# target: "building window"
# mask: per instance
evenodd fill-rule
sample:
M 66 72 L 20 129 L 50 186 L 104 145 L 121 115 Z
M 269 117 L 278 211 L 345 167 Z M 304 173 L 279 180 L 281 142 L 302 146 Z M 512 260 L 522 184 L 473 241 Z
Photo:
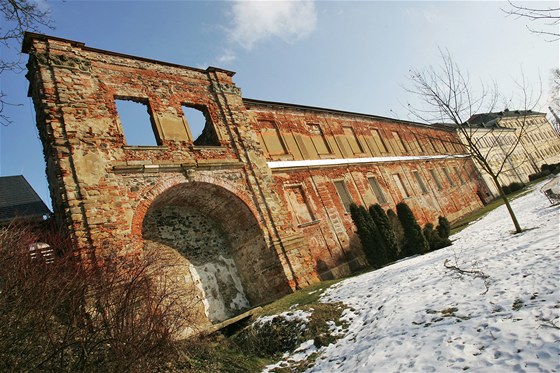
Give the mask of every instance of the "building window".
M 450 185 L 453 186 L 455 185 L 453 181 L 448 172 L 447 168 L 443 167 L 442 169 Z
M 192 136 L 193 144 L 199 146 L 220 146 L 219 140 L 206 108 L 182 105 L 182 110 L 186 121 Z
M 312 136 L 312 141 L 318 155 L 325 155 L 332 154 L 330 147 L 327 142 L 323 132 L 319 124 L 308 124 L 310 132 Z
M 267 151 L 270 156 L 280 155 L 284 155 L 288 153 L 286 147 L 278 129 L 275 123 L 271 121 L 258 121 L 260 132 L 261 137 L 263 141 L 265 147 Z
M 407 198 L 411 196 L 410 195 L 403 182 L 400 174 L 393 174 L 392 176 L 394 181 L 398 188 L 403 198 Z
M 414 137 L 418 147 L 418 149 L 420 153 L 424 153 L 425 151 L 425 150 L 417 134 L 414 134 Z
M 418 171 L 412 171 L 413 174 L 423 194 L 429 193 Z
M 429 171 L 433 179 L 436 184 L 438 190 L 441 190 L 442 188 L 441 184 L 434 169 L 430 169 Z
M 359 154 L 364 153 L 363 147 L 361 145 L 357 137 L 353 128 L 351 127 L 343 127 L 343 131 L 346 139 L 351 150 L 353 154 Z
M 157 132 L 153 118 L 151 114 L 147 99 L 135 98 L 125 99 L 115 98 L 115 103 L 118 115 L 124 134 L 125 140 L 125 144 L 131 146 L 157 146 L 159 142 L 156 136 Z
M 382 153 L 387 153 L 388 149 L 383 139 L 380 134 L 379 130 L 375 129 L 372 129 L 371 131 L 373 139 L 375 144 L 378 148 L 381 154 Z
M 334 181 L 334 184 L 338 194 L 342 202 L 346 212 L 349 213 L 350 211 L 350 206 L 353 202 L 353 201 L 347 189 L 344 181 L 340 180 L 341 181 Z
M 460 181 L 461 184 L 464 184 L 465 182 L 461 174 L 460 170 L 456 167 L 454 167 L 454 170 L 457 176 Z
M 373 177 L 369 177 L 368 180 L 370 187 L 374 194 L 379 204 L 385 204 L 388 202 L 377 180 Z
M 297 224 L 302 225 L 311 222 L 315 220 L 313 214 L 309 205 L 307 199 L 304 194 L 303 188 L 299 185 L 295 186 L 290 186 L 286 188 L 287 198 L 293 213 L 297 221 Z
M 399 150 L 403 153 L 408 152 L 408 149 L 402 139 L 399 133 L 395 131 L 390 132 L 392 133 L 394 139 L 397 144 Z

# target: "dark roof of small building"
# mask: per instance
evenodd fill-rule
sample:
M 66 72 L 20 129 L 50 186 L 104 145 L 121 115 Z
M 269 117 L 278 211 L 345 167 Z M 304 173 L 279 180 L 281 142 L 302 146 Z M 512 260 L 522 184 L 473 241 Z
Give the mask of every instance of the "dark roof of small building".
M 0 177 L 0 222 L 6 222 L 17 218 L 28 219 L 38 219 L 51 213 L 49 209 L 23 176 L 19 175 L 17 176 L 10 176 Z
M 483 113 L 475 114 L 470 117 L 468 121 L 469 124 L 474 125 L 483 126 L 487 128 L 492 127 L 497 127 L 497 122 L 501 119 L 505 118 L 522 117 L 530 116 L 535 115 L 547 115 L 544 113 L 537 112 L 530 110 L 508 110 L 507 107 L 504 111 L 487 113 Z

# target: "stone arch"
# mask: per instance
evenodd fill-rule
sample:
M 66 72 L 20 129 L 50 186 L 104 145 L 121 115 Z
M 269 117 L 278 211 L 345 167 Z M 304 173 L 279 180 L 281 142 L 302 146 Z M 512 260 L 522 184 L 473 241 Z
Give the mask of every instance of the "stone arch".
M 154 250 L 167 253 L 166 257 L 181 263 L 178 267 L 182 272 L 179 276 L 195 290 L 196 296 L 203 300 L 205 316 L 212 322 L 219 322 L 231 317 L 253 306 L 269 300 L 286 291 L 287 283 L 277 253 L 267 245 L 262 229 L 253 212 L 242 198 L 223 187 L 215 184 L 201 181 L 175 183 L 168 181 L 161 183 L 169 188 L 154 188 L 144 203 L 138 206 L 136 219 L 141 216 L 141 236 L 146 250 Z M 159 191 L 156 197 L 154 191 Z

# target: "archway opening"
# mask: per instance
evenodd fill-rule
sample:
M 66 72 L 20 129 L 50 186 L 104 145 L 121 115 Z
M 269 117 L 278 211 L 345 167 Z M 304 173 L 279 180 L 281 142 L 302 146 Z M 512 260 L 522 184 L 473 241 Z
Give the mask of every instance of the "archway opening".
M 240 198 L 223 188 L 209 183 L 194 182 L 177 185 L 168 189 L 156 198 L 145 215 L 142 228 L 145 249 L 161 252 L 173 252 L 181 255 L 173 255 L 174 260 L 181 262 L 178 277 L 185 285 L 193 287 L 194 295 L 202 301 L 206 317 L 213 323 L 219 322 L 232 317 L 259 303 L 272 299 L 282 292 L 282 285 L 286 282 L 276 253 L 268 248 L 265 242 L 261 228 L 252 212 Z

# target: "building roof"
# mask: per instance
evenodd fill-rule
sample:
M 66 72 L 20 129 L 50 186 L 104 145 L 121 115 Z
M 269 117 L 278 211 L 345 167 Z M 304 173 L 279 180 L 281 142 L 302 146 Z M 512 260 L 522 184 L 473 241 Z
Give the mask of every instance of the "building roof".
M 32 220 L 39 219 L 51 213 L 49 209 L 23 176 L 19 175 L 17 176 L 10 176 L 0 177 L 0 222 L 5 222 L 10 221 L 16 218 L 30 219 Z
M 504 118 L 508 118 L 523 117 L 535 115 L 546 115 L 545 113 L 535 112 L 531 110 L 510 110 L 506 108 L 504 111 L 487 113 L 483 113 L 475 114 L 470 117 L 468 121 L 469 124 L 474 125 L 483 126 L 487 128 L 492 127 L 498 127 L 497 123 Z

